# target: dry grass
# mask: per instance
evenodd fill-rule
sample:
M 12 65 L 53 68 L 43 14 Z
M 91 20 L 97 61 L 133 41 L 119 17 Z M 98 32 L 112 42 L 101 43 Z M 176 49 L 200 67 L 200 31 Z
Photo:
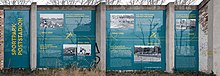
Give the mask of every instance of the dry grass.
M 171 74 L 172 73 L 168 73 L 161 71 L 157 71 L 153 70 L 149 71 L 142 71 L 138 70 L 140 71 L 121 71 L 123 72 L 117 71 L 111 71 L 107 73 L 107 76 L 216 76 L 213 74 L 207 74 L 202 72 L 198 72 L 186 71 L 177 71 Z
M 105 75 L 110 76 L 216 76 L 212 74 L 207 74 L 200 72 L 190 72 L 188 71 L 176 72 L 172 74 L 163 72 L 164 71 L 112 71 L 104 72 L 94 68 L 93 69 L 73 68 L 67 68 L 65 69 L 52 69 L 36 70 L 32 71 L 29 69 L 5 69 L 0 71 L 0 76 L 107 76 Z
M 32 71 L 29 69 L 9 69 L 1 70 L 0 75 L 1 76 L 104 76 L 105 74 L 105 72 L 102 72 L 96 69 L 91 69 L 75 68 L 71 68 L 67 69 L 54 69 L 38 70 Z
M 80 69 L 73 68 L 69 69 L 55 69 L 47 70 L 45 71 L 41 70 L 36 73 L 36 75 L 42 76 L 46 75 L 47 76 L 97 76 L 101 75 L 101 76 L 105 75 L 105 73 L 100 71 L 96 69 Z

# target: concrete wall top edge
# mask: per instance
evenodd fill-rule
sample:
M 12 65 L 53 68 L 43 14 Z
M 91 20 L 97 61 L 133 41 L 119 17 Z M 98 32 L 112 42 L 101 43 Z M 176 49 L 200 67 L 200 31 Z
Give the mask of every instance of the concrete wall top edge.
M 31 6 L 29 5 L 0 5 L 0 9 L 3 10 L 30 10 Z
M 175 5 L 175 10 L 197 10 L 198 8 L 198 6 L 196 5 Z
M 107 5 L 106 8 L 108 10 L 165 10 L 166 9 L 166 5 Z
M 95 10 L 96 6 L 94 5 L 37 5 L 37 9 L 40 10 Z M 0 9 L 5 10 L 30 10 L 31 6 L 32 5 L 0 5 Z
M 96 6 L 94 5 L 61 5 L 63 6 L 59 5 L 38 5 L 37 8 L 39 10 L 95 10 L 96 8 Z

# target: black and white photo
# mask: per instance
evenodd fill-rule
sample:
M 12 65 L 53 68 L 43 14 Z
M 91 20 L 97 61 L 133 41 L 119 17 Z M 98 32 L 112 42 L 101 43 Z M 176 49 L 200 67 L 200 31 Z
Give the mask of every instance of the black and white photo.
M 77 48 L 78 47 L 74 44 L 63 44 L 63 55 L 66 56 L 76 56 Z
M 149 46 L 139 45 L 135 45 L 134 48 L 134 61 L 139 61 L 154 62 L 160 62 L 161 60 L 161 48 L 158 46 Z
M 78 44 L 77 47 L 77 55 L 80 56 L 91 56 L 91 44 Z
M 190 27 L 189 25 L 190 29 L 192 28 L 196 28 L 196 19 L 188 19 L 189 21 L 189 23 Z
M 125 29 L 133 29 L 134 27 L 134 14 L 110 14 L 110 28 Z
M 64 24 L 64 15 L 62 14 L 40 14 L 40 27 L 43 28 L 63 28 Z
M 176 19 L 176 29 L 191 29 L 196 28 L 196 19 Z

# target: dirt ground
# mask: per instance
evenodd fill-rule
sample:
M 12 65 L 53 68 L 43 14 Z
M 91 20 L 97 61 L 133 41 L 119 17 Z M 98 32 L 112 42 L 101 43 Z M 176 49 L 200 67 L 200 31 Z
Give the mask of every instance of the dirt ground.
M 113 71 L 103 72 L 99 70 L 95 69 L 89 69 L 70 68 L 66 69 L 44 69 L 31 71 L 30 69 L 5 69 L 0 71 L 0 76 L 106 76 L 104 75 L 109 76 L 216 76 L 213 74 L 208 74 L 200 72 L 181 71 L 179 71 L 172 73 L 172 74 L 161 71 Z

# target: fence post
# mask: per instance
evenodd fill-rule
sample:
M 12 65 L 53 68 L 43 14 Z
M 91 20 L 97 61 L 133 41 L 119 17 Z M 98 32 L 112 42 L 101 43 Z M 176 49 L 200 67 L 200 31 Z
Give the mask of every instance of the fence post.
M 174 64 L 174 19 L 175 9 L 174 11 L 175 7 L 174 2 L 171 2 L 167 5 L 166 10 L 167 10 L 166 13 L 166 72 L 172 73 L 173 72 Z
M 101 59 L 99 65 L 98 63 L 98 68 L 103 71 L 106 71 L 106 6 L 105 2 L 101 2 L 97 5 L 96 10 L 96 41 L 100 51 L 100 54 L 98 55 Z
M 30 66 L 32 70 L 35 70 L 36 69 L 37 57 L 37 21 L 36 23 L 37 19 L 37 16 L 36 18 L 37 12 L 37 3 L 35 2 L 34 1 L 31 5 L 30 22 L 31 22 L 30 25 Z

